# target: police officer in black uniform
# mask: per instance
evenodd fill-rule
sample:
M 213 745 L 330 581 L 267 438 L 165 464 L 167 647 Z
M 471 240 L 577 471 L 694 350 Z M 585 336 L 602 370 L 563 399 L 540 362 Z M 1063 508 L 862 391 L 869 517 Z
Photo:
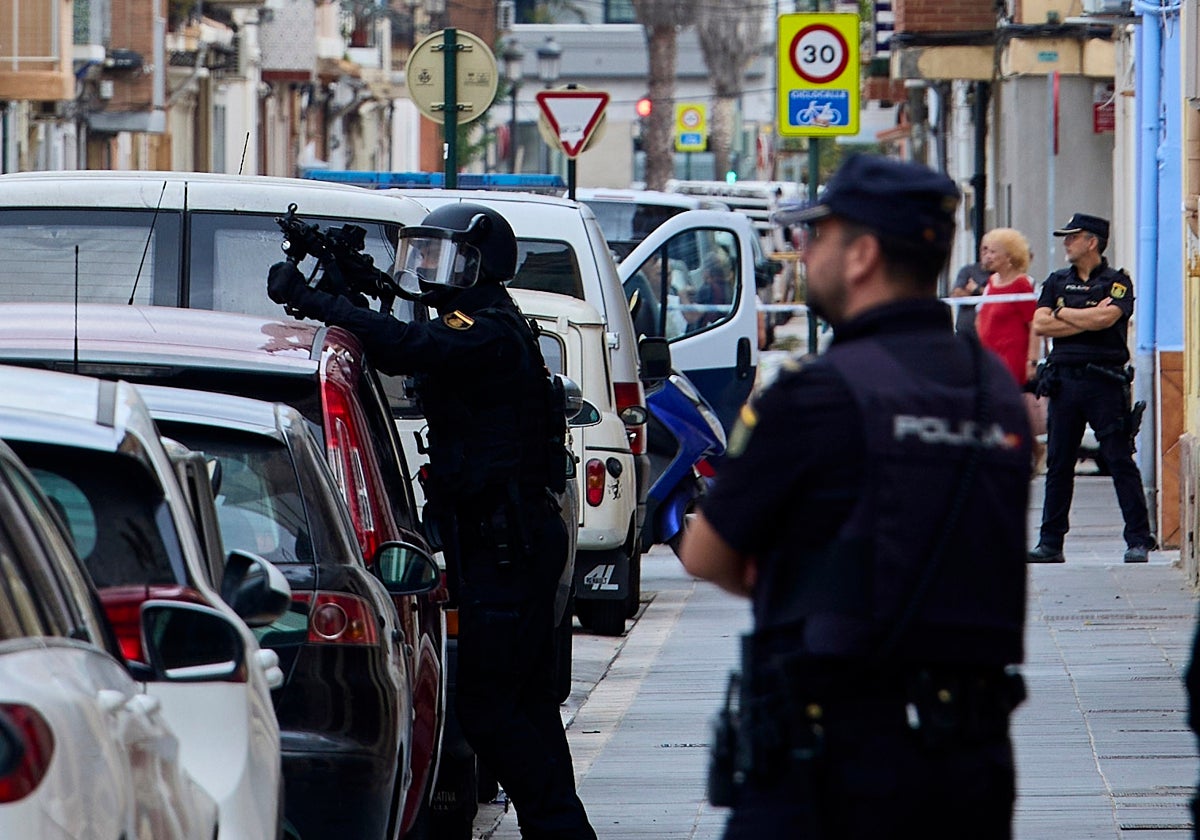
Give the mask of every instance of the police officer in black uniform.
M 1124 536 L 1127 546 L 1124 563 L 1146 562 L 1156 542 L 1151 533 L 1140 473 L 1133 459 L 1133 435 L 1136 423 L 1130 404 L 1132 369 L 1128 367 L 1127 327 L 1135 305 L 1131 280 L 1125 272 L 1111 267 L 1103 256 L 1109 237 L 1109 221 L 1078 212 L 1054 235 L 1063 238 L 1069 266 L 1050 274 L 1043 286 L 1032 326 L 1036 332 L 1053 339 L 1053 346 L 1038 382 L 1039 393 L 1049 396 L 1045 493 L 1039 543 L 1028 553 L 1029 562 L 1064 563 L 1063 542 L 1068 529 L 1076 459 L 1086 423 L 1091 425 L 1111 475 L 1125 523 Z
M 810 310 L 834 326 L 834 339 L 825 354 L 795 363 L 742 411 L 716 484 L 683 539 L 682 562 L 691 573 L 753 600 L 754 630 L 745 640 L 739 697 L 722 715 L 710 784 L 732 808 L 725 838 L 1009 838 L 1015 784 L 1007 717 L 1023 695 L 1020 677 L 1008 668 L 1023 658 L 1026 510 L 1030 469 L 1030 430 L 1020 394 L 1001 362 L 970 337 L 954 335 L 950 310 L 936 299 L 937 280 L 950 252 L 959 192 L 950 179 L 921 165 L 862 155 L 848 158 L 801 220 L 809 225 L 804 251 Z
M 437 310 L 438 320 L 404 322 L 363 306 L 350 295 L 331 294 L 308 286 L 297 268 L 284 261 L 270 268 L 268 295 L 303 315 L 354 331 L 382 372 L 415 374 L 417 397 L 429 424 L 425 522 L 434 524 L 443 544 L 451 587 L 459 608 L 457 712 L 468 742 L 515 803 L 523 838 L 595 839 L 575 789 L 572 762 L 554 691 L 554 605 L 557 582 L 566 560 L 567 535 L 551 490 L 561 490 L 565 481 L 564 420 L 533 332 L 502 284 L 517 271 L 517 242 L 510 226 L 500 213 L 480 205 L 456 202 L 430 212 L 421 225 L 402 228 L 394 278 L 404 292 Z

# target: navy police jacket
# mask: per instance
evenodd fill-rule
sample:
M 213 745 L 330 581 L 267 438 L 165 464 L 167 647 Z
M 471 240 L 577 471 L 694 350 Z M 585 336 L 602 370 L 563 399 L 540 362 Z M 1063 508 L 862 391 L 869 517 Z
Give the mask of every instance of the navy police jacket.
M 753 597 L 757 651 L 817 661 L 865 659 L 876 653 L 910 602 L 939 540 L 947 546 L 914 619 L 895 652 L 897 662 L 976 667 L 1000 666 L 1021 661 L 1025 598 L 1026 515 L 1032 438 L 1021 396 L 999 359 L 980 349 L 977 363 L 968 341 L 952 333 L 948 308 L 932 299 L 880 306 L 838 328 L 831 348 L 822 356 L 787 371 L 751 405 L 746 406 L 703 512 L 713 526 L 736 550 L 757 559 L 758 577 Z M 980 458 L 973 483 L 964 492 L 960 475 L 972 451 Z M 979 386 L 983 387 L 983 422 L 977 422 Z M 947 521 L 959 507 L 956 526 L 947 533 Z
M 1068 266 L 1050 274 L 1044 283 L 1038 302 L 1039 307 L 1087 308 L 1097 306 L 1107 298 L 1122 311 L 1121 317 L 1111 326 L 1103 330 L 1087 331 L 1077 335 L 1054 338 L 1049 361 L 1061 364 L 1075 364 L 1096 363 L 1106 365 L 1124 365 L 1129 359 L 1127 340 L 1128 322 L 1133 313 L 1134 299 L 1132 281 L 1124 271 L 1112 268 L 1104 258 L 1084 281 L 1079 278 L 1073 266 Z

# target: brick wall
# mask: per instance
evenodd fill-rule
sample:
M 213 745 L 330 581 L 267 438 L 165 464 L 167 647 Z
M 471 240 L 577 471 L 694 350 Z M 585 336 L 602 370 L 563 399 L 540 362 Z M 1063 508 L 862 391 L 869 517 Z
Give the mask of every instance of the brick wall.
M 956 0 L 952 3 L 945 0 L 894 0 L 895 28 L 896 33 L 911 32 L 956 32 L 994 29 L 996 21 L 994 0 Z

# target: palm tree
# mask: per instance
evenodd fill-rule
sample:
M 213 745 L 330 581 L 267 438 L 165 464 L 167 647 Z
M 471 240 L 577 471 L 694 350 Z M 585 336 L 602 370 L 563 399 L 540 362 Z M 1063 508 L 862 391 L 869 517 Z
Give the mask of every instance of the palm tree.
M 633 0 L 636 17 L 645 29 L 649 56 L 648 93 L 652 106 L 643 137 L 643 148 L 645 152 L 645 182 L 648 189 L 662 190 L 674 171 L 674 153 L 672 136 L 675 74 L 677 49 L 676 40 L 677 29 L 687 24 L 694 13 L 694 4 L 681 0 Z
M 747 2 L 703 3 L 696 7 L 696 23 L 702 53 L 709 72 L 715 98 L 709 129 L 709 147 L 713 153 L 715 170 L 719 177 L 729 169 L 735 109 L 746 69 L 757 54 L 762 42 L 762 30 L 765 5 L 761 0 L 747 0 Z

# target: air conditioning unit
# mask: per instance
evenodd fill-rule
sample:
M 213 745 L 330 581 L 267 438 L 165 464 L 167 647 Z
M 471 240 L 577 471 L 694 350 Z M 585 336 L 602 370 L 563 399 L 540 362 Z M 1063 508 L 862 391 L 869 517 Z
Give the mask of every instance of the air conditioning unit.
M 1112 16 L 1120 16 L 1132 14 L 1131 0 L 1082 0 L 1083 15 Z

